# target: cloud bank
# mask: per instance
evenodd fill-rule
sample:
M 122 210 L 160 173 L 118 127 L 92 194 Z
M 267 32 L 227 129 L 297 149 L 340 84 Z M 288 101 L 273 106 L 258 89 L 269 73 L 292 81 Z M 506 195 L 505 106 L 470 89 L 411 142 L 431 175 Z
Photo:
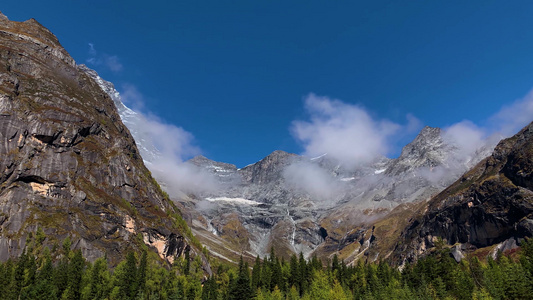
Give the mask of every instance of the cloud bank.
M 126 107 L 126 112 L 121 114 L 124 122 L 128 127 L 135 139 L 140 152 L 148 167 L 154 176 L 171 196 L 178 197 L 186 193 L 196 193 L 214 190 L 217 186 L 212 174 L 184 161 L 202 152 L 196 144 L 193 134 L 180 127 L 165 122 L 145 109 L 145 99 L 135 86 L 127 84 L 122 86 L 121 99 L 124 103 L 134 106 L 135 112 Z
M 533 89 L 524 97 L 513 102 L 512 104 L 504 106 L 496 114 L 489 118 L 490 125 L 493 131 L 496 131 L 500 133 L 504 136 L 509 136 L 513 135 L 533 120 Z
M 496 145 L 498 141 L 505 137 L 509 137 L 515 134 L 526 125 L 533 121 L 533 91 L 530 91 L 527 95 L 520 99 L 516 100 L 509 105 L 504 106 L 497 112 L 488 118 L 485 126 L 479 126 L 467 119 L 444 128 L 444 137 L 445 141 L 458 147 L 458 156 L 460 159 L 467 160 L 477 151 L 485 147 L 492 147 Z
M 413 115 L 407 114 L 405 124 L 398 124 L 385 119 L 376 118 L 361 106 L 346 103 L 339 100 L 310 94 L 305 99 L 305 109 L 308 114 L 308 120 L 295 120 L 291 126 L 291 131 L 295 139 L 302 144 L 304 150 L 302 154 L 310 157 L 319 156 L 326 153 L 344 167 L 349 169 L 371 161 L 381 155 L 386 156 L 391 150 L 399 134 L 418 132 L 423 124 Z M 415 171 L 418 176 L 438 186 L 446 186 L 482 158 L 491 153 L 493 148 L 501 138 L 513 135 L 533 120 L 533 91 L 522 98 L 502 108 L 486 120 L 484 127 L 467 120 L 463 120 L 442 129 L 442 138 L 445 143 L 454 147 L 449 157 L 442 157 L 442 166 L 421 168 Z M 346 187 L 336 178 L 318 165 L 310 162 L 298 162 L 288 166 L 283 174 L 289 188 L 304 192 L 317 200 L 334 198 L 340 195 Z M 401 187 L 396 187 L 396 191 L 401 194 L 414 188 L 407 182 Z M 368 188 L 368 184 L 360 184 L 354 181 L 363 191 Z M 388 180 L 382 176 L 377 176 L 375 180 Z
M 381 155 L 387 155 L 390 151 L 394 135 L 402 131 L 409 131 L 418 130 L 421 122 L 412 115 L 407 115 L 407 125 L 401 125 L 385 119 L 377 119 L 372 117 L 370 113 L 361 106 L 348 104 L 336 99 L 310 94 L 305 98 L 305 108 L 309 116 L 309 120 L 305 121 L 298 120 L 293 122 L 291 128 L 292 135 L 304 146 L 304 155 L 313 157 L 326 153 L 346 166 L 352 166 L 369 161 Z
M 448 127 L 444 128 L 443 138 L 446 142 L 455 146 L 459 149 L 457 154 L 461 157 L 465 157 L 470 156 L 478 149 L 486 144 L 487 130 L 479 127 L 467 119 L 458 123 L 456 123 Z
M 291 164 L 285 168 L 282 174 L 285 180 L 285 182 L 288 188 L 309 194 L 315 199 L 322 200 L 329 199 L 338 195 L 341 188 L 340 183 L 330 174 L 325 170 L 316 164 L 302 161 Z

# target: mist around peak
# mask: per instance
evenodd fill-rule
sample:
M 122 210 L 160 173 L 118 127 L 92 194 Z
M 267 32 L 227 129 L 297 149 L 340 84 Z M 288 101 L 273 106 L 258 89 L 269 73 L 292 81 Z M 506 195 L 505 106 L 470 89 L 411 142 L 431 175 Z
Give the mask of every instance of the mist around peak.
M 401 132 L 412 131 L 419 128 L 419 121 L 413 116 L 406 117 L 406 124 L 398 124 L 386 119 L 379 119 L 374 117 L 364 107 L 347 103 L 337 99 L 309 94 L 305 100 L 304 107 L 308 115 L 308 120 L 294 120 L 290 129 L 295 139 L 301 143 L 304 150 L 302 154 L 309 157 L 315 157 L 327 153 L 332 158 L 337 160 L 344 166 L 353 166 L 373 160 L 376 156 L 389 154 L 392 149 L 392 138 Z
M 144 104 L 146 100 L 144 96 L 134 85 L 128 84 L 122 85 L 120 94 L 115 88 L 113 84 L 100 78 L 98 74 L 84 65 L 78 67 L 94 79 L 100 86 L 113 100 L 117 107 L 123 123 L 127 126 L 134 138 L 141 155 L 147 167 L 158 181 L 171 196 L 179 197 L 186 193 L 197 193 L 205 191 L 212 191 L 218 189 L 218 183 L 210 173 L 192 164 L 188 164 L 184 161 L 192 156 L 200 154 L 202 150 L 196 145 L 193 134 L 178 126 L 166 122 L 146 109 Z
M 301 145 L 303 149 L 301 154 L 306 157 L 324 157 L 335 164 L 334 168 L 356 173 L 365 167 L 369 168 L 373 162 L 384 156 L 389 156 L 400 136 L 411 135 L 422 128 L 422 122 L 415 116 L 410 114 L 406 116 L 406 122 L 401 124 L 385 119 L 380 119 L 363 107 L 327 97 L 310 94 L 305 98 L 304 107 L 307 113 L 307 120 L 294 120 L 290 128 L 292 135 Z M 419 151 L 410 157 L 405 153 L 406 146 L 401 156 L 392 160 L 385 168 L 390 168 L 386 174 L 393 175 L 392 166 L 404 165 L 402 172 L 409 168 L 413 170 L 413 176 L 417 176 L 435 186 L 444 186 L 457 178 L 483 158 L 489 155 L 500 140 L 515 133 L 533 119 L 533 92 L 529 92 L 526 96 L 510 105 L 502 108 L 480 125 L 468 120 L 462 120 L 445 127 L 433 136 L 425 136 L 424 128 L 412 143 L 421 142 L 426 144 L 410 145 Z M 308 162 L 295 162 L 285 168 L 283 175 L 288 187 L 308 194 L 315 199 L 337 198 L 346 192 L 346 183 L 357 181 L 361 178 L 347 176 L 343 177 L 333 171 L 325 169 L 317 164 L 312 159 Z M 383 177 L 367 173 L 375 181 L 384 181 Z M 386 170 L 375 167 L 376 175 Z M 403 190 L 413 189 L 409 186 L 403 186 Z

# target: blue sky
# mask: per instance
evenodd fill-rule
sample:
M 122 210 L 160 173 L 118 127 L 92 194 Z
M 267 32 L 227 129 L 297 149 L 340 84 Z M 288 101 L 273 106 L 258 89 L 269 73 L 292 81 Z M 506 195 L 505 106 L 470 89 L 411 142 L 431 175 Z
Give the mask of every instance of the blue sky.
M 369 122 L 362 124 L 365 133 L 344 147 L 363 144 L 374 134 L 385 136 L 371 149 L 393 158 L 399 154 L 402 146 L 411 140 L 422 125 L 446 128 L 464 124 L 487 135 L 497 130 L 516 112 L 522 113 L 521 120 L 533 120 L 527 95 L 533 86 L 533 2 L 529 1 L 157 1 L 33 1 L 19 0 L 1 4 L 0 10 L 12 20 L 19 21 L 34 18 L 52 31 L 77 62 L 87 64 L 127 96 L 128 105 L 165 123 L 182 128 L 195 138 L 187 141 L 209 158 L 242 166 L 257 161 L 276 149 L 312 155 L 329 149 L 320 144 L 350 140 L 351 136 L 361 131 L 360 122 L 350 123 L 354 118 L 361 117 Z M 337 140 L 330 140 L 324 125 L 331 130 L 340 128 Z M 327 140 L 315 140 L 314 135 L 327 134 Z M 194 153 L 179 153 L 184 160 Z

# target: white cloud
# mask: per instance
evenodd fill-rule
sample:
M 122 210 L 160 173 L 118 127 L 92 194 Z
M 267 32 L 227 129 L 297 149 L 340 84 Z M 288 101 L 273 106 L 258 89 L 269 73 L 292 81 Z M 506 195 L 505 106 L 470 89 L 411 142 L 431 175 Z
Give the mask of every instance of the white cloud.
M 152 115 L 145 116 L 144 117 L 144 122 L 142 130 L 143 135 L 149 138 L 151 143 L 158 149 L 162 156 L 173 159 L 178 163 L 183 162 L 184 158 L 199 154 L 200 154 L 200 149 L 193 144 L 194 138 L 192 134 L 180 127 L 170 124 L 165 123 L 158 119 Z
M 213 175 L 204 170 L 193 165 L 178 161 L 171 157 L 162 155 L 152 164 L 147 164 L 154 176 L 162 185 L 165 190 L 173 197 L 179 197 L 183 195 L 183 193 L 192 193 L 213 192 L 219 188 L 218 184 Z
M 119 58 L 115 55 L 110 55 L 105 53 L 101 53 L 97 52 L 93 43 L 88 43 L 89 49 L 89 56 L 86 60 L 86 63 L 93 66 L 103 66 L 114 72 L 119 72 L 123 70 L 123 66 L 120 62 Z
M 121 84 L 121 89 L 120 93 L 121 101 L 129 107 L 133 108 L 136 112 L 143 111 L 146 109 L 144 104 L 145 100 L 142 94 L 137 88 L 137 87 L 129 83 Z
M 474 156 L 475 152 L 485 147 L 494 147 L 501 138 L 511 136 L 515 134 L 521 129 L 533 120 L 533 91 L 522 98 L 517 100 L 509 105 L 504 106 L 496 113 L 492 116 L 488 118 L 487 126 L 479 126 L 468 120 L 464 120 L 448 127 L 444 128 L 444 140 L 458 147 L 458 152 L 453 158 L 456 163 L 464 163 Z M 490 151 L 484 154 L 490 154 Z
M 533 121 L 533 91 L 530 91 L 525 97 L 517 100 L 511 104 L 503 107 L 493 116 L 489 119 L 492 129 L 499 132 L 505 136 L 512 136 L 529 123 Z
M 92 56 L 96 56 L 96 51 L 94 47 L 94 44 L 92 43 L 88 43 L 89 49 L 89 54 Z
M 462 157 L 471 156 L 472 154 L 486 143 L 486 138 L 487 134 L 485 129 L 479 127 L 470 121 L 465 120 L 448 127 L 444 129 L 443 137 L 445 141 L 456 146 L 459 151 L 458 155 Z
M 180 127 L 165 122 L 145 109 L 145 99 L 135 86 L 128 84 L 123 86 L 120 99 L 134 108 L 136 112 L 124 117 L 123 121 L 127 125 L 135 139 L 142 156 L 154 176 L 163 186 L 171 196 L 178 197 L 186 193 L 190 193 L 214 190 L 217 186 L 212 175 L 206 171 L 183 161 L 201 153 L 199 147 L 195 145 L 194 135 Z
M 334 178 L 323 169 L 316 164 L 303 162 L 296 162 L 286 167 L 282 173 L 288 188 L 304 192 L 318 200 L 331 199 L 336 193 L 340 191 L 340 184 L 336 182 Z
M 420 127 L 420 121 L 411 115 L 407 116 L 408 124 L 403 126 L 385 119 L 377 119 L 372 117 L 367 110 L 357 105 L 348 104 L 338 100 L 311 94 L 305 99 L 305 107 L 309 115 L 309 121 L 293 121 L 291 129 L 294 137 L 304 145 L 304 155 L 313 157 L 326 153 L 348 167 L 369 161 L 380 155 L 387 155 L 391 149 L 391 142 L 400 131 L 410 131 Z
M 118 72 L 122 70 L 123 68 L 123 66 L 119 61 L 118 57 L 115 55 L 112 56 L 108 55 L 103 55 L 104 64 L 112 71 L 114 72 Z

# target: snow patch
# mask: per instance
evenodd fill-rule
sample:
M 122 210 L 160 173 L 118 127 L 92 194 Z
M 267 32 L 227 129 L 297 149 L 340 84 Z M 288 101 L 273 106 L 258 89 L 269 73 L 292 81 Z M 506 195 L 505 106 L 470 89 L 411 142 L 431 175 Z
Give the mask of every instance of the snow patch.
M 345 182 L 355 180 L 355 177 L 351 177 L 347 178 L 341 178 L 340 180 Z
M 213 197 L 215 198 L 209 197 L 209 198 L 205 198 L 205 200 L 212 202 L 221 201 L 233 203 L 237 204 L 252 205 L 259 205 L 262 203 L 255 201 L 242 198 L 219 197 Z
M 317 160 L 327 155 L 327 153 L 325 153 L 321 155 L 310 159 L 312 161 Z
M 380 174 L 386 171 L 386 167 L 385 169 L 381 169 L 377 170 L 374 171 L 375 174 Z

